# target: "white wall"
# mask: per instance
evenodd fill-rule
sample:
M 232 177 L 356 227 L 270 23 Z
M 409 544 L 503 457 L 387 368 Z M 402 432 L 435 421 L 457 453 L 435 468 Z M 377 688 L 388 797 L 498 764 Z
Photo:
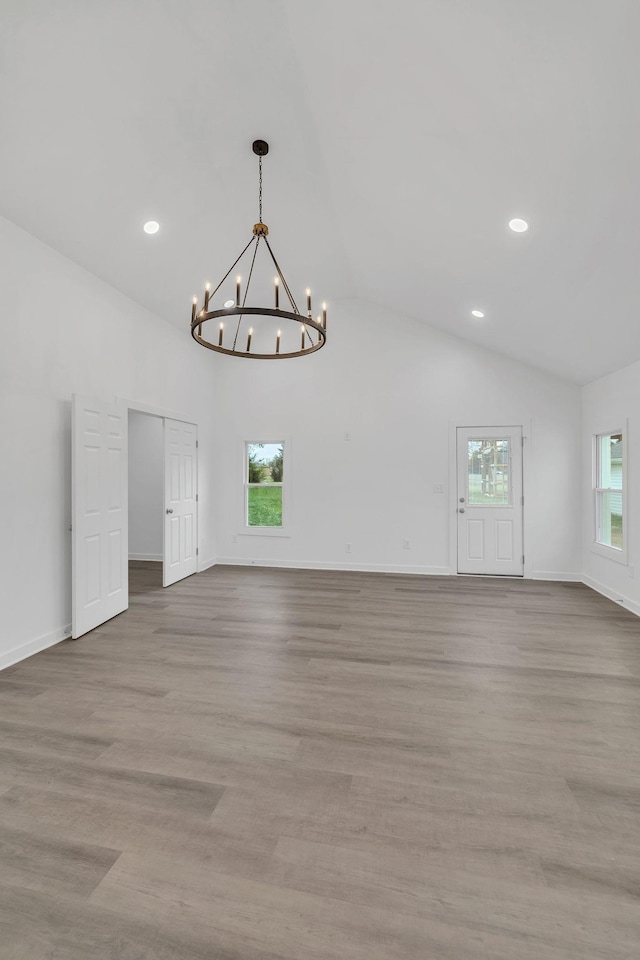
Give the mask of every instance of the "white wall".
M 456 571 L 456 558 L 450 554 L 450 534 L 453 511 L 450 465 L 452 425 L 523 424 L 529 435 L 525 476 L 527 565 L 534 576 L 577 578 L 580 572 L 580 503 L 576 493 L 580 484 L 580 389 L 518 363 L 361 302 L 347 302 L 331 308 L 328 347 L 308 358 L 278 362 L 252 361 L 215 357 L 219 415 L 215 424 L 217 450 L 224 451 L 217 474 L 218 561 L 338 566 L 440 573 Z M 242 440 L 289 440 L 292 472 L 292 521 L 289 539 L 242 534 Z M 446 493 L 433 493 L 433 485 L 442 482 Z M 402 548 L 405 537 L 412 541 L 411 551 Z M 352 554 L 345 554 L 345 542 L 352 543 Z
M 129 411 L 129 558 L 140 560 L 162 560 L 163 552 L 164 484 L 164 439 L 162 418 Z
M 585 582 L 640 615 L 640 506 L 637 495 L 639 489 L 638 478 L 640 474 L 640 436 L 638 429 L 640 406 L 640 363 L 636 363 L 587 385 L 582 390 L 583 469 L 582 474 L 583 509 L 583 566 Z M 592 439 L 595 434 L 623 427 L 628 420 L 628 428 L 623 455 L 627 462 L 628 491 L 626 496 L 628 556 L 626 565 L 592 551 L 595 530 L 594 517 L 594 501 L 592 487 Z
M 10 223 L 0 218 L 0 323 L 2 334 L 0 353 L 0 436 L 2 440 L 0 498 L 3 510 L 0 558 L 0 667 L 19 659 L 65 636 L 71 619 L 70 496 L 70 402 L 72 392 L 109 399 L 119 396 L 164 409 L 179 418 L 200 422 L 199 486 L 202 491 L 210 488 L 212 474 L 211 417 L 214 371 L 210 353 L 197 346 L 188 333 L 189 303 L 185 305 L 185 331 L 175 329 Z M 200 560 L 202 566 L 215 557 L 214 524 L 209 497 L 200 497 Z

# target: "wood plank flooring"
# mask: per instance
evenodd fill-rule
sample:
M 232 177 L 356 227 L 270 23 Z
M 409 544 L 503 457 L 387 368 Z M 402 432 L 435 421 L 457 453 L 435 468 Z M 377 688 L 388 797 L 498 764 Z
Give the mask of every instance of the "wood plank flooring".
M 640 620 L 581 585 L 495 579 L 436 578 L 219 566 L 163 591 L 159 564 L 131 564 L 131 610 L 76 642 L 67 641 L 0 674 L 0 957 L 4 960 L 486 960 L 635 960 L 640 956 Z

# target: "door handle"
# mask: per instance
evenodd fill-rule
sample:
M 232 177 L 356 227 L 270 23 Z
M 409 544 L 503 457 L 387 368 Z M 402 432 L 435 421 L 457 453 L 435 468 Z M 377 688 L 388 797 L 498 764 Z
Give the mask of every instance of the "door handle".
M 459 500 L 460 503 L 464 503 L 465 502 L 465 498 L 464 497 L 460 497 Z
M 460 513 L 464 513 L 465 512 L 465 508 L 463 507 L 458 509 Z
M 166 510 L 166 514 L 172 514 L 174 512 L 172 508 L 167 508 Z

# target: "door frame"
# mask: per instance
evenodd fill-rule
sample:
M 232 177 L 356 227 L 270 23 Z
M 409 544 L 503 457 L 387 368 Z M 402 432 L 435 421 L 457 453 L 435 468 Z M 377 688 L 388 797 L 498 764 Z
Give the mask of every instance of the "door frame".
M 528 500 L 531 487 L 529 483 L 534 441 L 531 419 L 515 417 L 505 424 L 502 417 L 488 425 L 494 427 L 521 426 L 523 439 L 522 456 L 522 477 L 524 504 L 523 509 L 523 551 L 525 559 L 522 577 L 513 577 L 513 579 L 533 579 L 533 557 L 531 551 L 533 524 Z M 448 427 L 449 437 L 449 497 L 448 506 L 450 518 L 449 529 L 449 574 L 456 576 L 467 576 L 458 572 L 457 465 L 457 429 L 481 429 L 487 426 L 487 422 L 478 422 L 478 417 L 471 417 L 466 420 L 449 421 Z M 494 575 L 477 574 L 495 579 Z
M 199 421 L 189 416 L 180 415 L 166 409 L 120 397 L 116 397 L 126 408 L 127 419 L 130 410 L 136 412 L 165 419 L 171 419 L 190 424 L 196 427 L 198 440 L 200 436 Z M 197 551 L 196 558 L 196 573 L 201 572 L 201 559 L 199 553 L 199 544 L 200 540 L 199 533 L 200 512 L 199 495 L 199 447 L 196 462 L 196 507 L 195 530 Z M 163 529 L 164 532 L 164 513 L 162 517 Z M 127 524 L 128 522 L 128 504 L 127 506 Z

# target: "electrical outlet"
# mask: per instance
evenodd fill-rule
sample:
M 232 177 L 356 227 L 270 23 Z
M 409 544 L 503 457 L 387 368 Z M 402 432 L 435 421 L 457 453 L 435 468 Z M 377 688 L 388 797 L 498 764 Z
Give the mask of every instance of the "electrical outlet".
M 237 535 L 233 535 L 232 540 L 232 541 L 234 544 L 238 542 L 238 538 Z
M 627 569 L 629 579 L 630 578 L 634 578 L 635 574 L 635 572 L 634 568 L 631 564 Z
M 349 441 L 351 440 L 351 436 L 350 432 L 345 432 L 343 437 L 344 441 Z
M 410 539 L 404 539 L 403 542 L 403 548 L 407 550 L 411 549 L 411 543 Z
M 351 553 L 352 551 L 352 545 L 350 542 L 345 544 L 345 552 L 347 553 Z

